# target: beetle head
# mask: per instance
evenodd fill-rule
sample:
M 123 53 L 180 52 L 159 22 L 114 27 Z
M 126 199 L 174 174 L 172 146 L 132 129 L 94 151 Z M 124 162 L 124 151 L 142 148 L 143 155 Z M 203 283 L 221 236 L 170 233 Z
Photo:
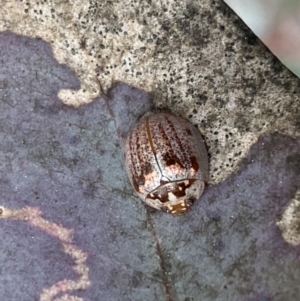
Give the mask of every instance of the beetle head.
M 195 201 L 190 200 L 182 199 L 175 203 L 170 203 L 166 204 L 167 212 L 175 215 L 179 214 L 184 213 L 188 210 L 193 203 Z
M 175 181 L 162 183 L 160 186 L 148 194 L 145 199 L 145 202 L 154 207 L 153 203 L 157 204 L 158 209 L 166 209 L 167 213 L 177 214 L 186 212 L 192 204 L 194 200 L 197 200 L 201 195 L 203 191 L 205 186 L 204 182 L 198 179 L 186 179 Z

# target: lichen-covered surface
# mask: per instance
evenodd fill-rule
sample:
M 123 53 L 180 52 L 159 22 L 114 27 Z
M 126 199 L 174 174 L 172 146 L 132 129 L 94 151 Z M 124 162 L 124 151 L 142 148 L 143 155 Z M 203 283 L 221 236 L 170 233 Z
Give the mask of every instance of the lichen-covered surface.
M 214 300 L 276 300 L 299 300 L 300 271 L 298 227 L 299 223 L 298 210 L 300 182 L 299 81 L 278 62 L 221 1 L 141 3 L 137 12 L 137 3 L 124 3 L 102 1 L 95 13 L 86 2 L 49 2 L 42 4 L 28 2 L 6 1 L 0 11 L 1 29 L 11 30 L 0 34 L 0 158 L 0 218 L 1 247 L 0 300 L 75 300 L 165 300 L 169 301 Z M 125 173 L 121 144 L 125 134 L 135 120 L 151 107 L 152 98 L 157 106 L 167 107 L 196 124 L 204 135 L 209 146 L 211 176 L 209 185 L 201 198 L 186 215 L 175 217 L 147 208 L 134 194 Z M 99 94 L 101 85 L 107 93 L 77 108 L 63 104 L 62 99 L 86 103 Z M 109 29 L 105 37 L 98 32 L 99 28 L 116 28 L 122 19 L 126 30 L 120 31 L 119 41 L 115 30 Z M 81 56 L 72 55 L 71 42 L 81 47 Z M 139 36 L 158 33 L 152 40 L 139 38 L 135 26 L 140 25 Z M 115 56 L 116 45 L 130 45 L 120 51 L 120 63 Z M 144 56 L 136 55 L 139 43 L 145 47 Z M 83 23 L 80 18 L 93 18 L 93 27 Z M 118 63 L 108 72 L 106 68 L 114 59 Z M 110 83 L 117 80 L 128 83 L 117 83 L 110 89 Z M 101 52 L 112 54 L 101 60 Z M 134 70 L 140 70 L 142 75 L 132 76 Z M 56 16 L 47 18 L 47 11 Z M 89 54 L 93 45 L 95 53 Z
M 221 0 L 213 1 L 175 1 L 171 0 L 146 2 L 134 1 L 50 1 L 44 2 L 7 0 L 3 4 L 0 11 L 0 30 L 10 30 L 16 33 L 32 37 L 39 37 L 50 43 L 55 57 L 60 63 L 65 64 L 74 71 L 80 80 L 80 90 L 62 89 L 57 92 L 63 103 L 77 105 L 89 102 L 100 93 L 101 87 L 106 91 L 114 81 L 122 81 L 149 92 L 153 93 L 156 105 L 165 107 L 197 124 L 206 138 L 211 154 L 211 166 L 210 183 L 219 183 L 232 173 L 249 148 L 263 133 L 276 131 L 294 136 L 299 134 L 299 82 L 272 55 Z

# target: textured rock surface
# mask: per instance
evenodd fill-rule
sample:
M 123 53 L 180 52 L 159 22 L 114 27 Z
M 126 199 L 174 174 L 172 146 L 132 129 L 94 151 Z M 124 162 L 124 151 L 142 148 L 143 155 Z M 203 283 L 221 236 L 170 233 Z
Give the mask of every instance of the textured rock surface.
M 220 184 L 208 187 L 203 196 L 186 215 L 175 217 L 146 208 L 134 195 L 123 168 L 123 156 L 118 141 L 118 128 L 123 114 L 138 117 L 134 103 L 142 99 L 141 111 L 148 107 L 151 97 L 141 91 L 122 84 L 115 85 L 108 95 L 76 109 L 62 104 L 57 95 L 58 89 L 76 89 L 79 83 L 74 73 L 53 59 L 50 45 L 43 41 L 7 33 L 0 35 L 1 54 L 0 129 L 0 169 L 1 213 L 0 228 L 1 243 L 0 296 L 2 300 L 147 300 L 151 301 L 234 300 L 298 300 L 300 275 L 299 246 L 292 246 L 285 242 L 276 224 L 290 200 L 294 198 L 300 182 L 299 150 L 300 140 L 276 133 L 263 136 L 251 148 L 237 171 Z
M 221 0 L 187 1 L 161 1 L 143 2 L 131 0 L 125 1 L 50 1 L 44 2 L 8 0 L 4 2 L 0 12 L 0 30 L 10 30 L 16 33 L 32 37 L 40 37 L 51 44 L 55 58 L 75 71 L 80 80 L 80 89 L 76 91 L 69 88 L 60 89 L 58 93 L 63 102 L 75 105 L 89 102 L 100 93 L 101 85 L 106 91 L 113 81 L 122 81 L 149 92 L 153 93 L 155 105 L 167 107 L 176 113 L 198 125 L 205 137 L 211 153 L 211 183 L 219 183 L 234 171 L 251 146 L 261 134 L 277 131 L 292 136 L 299 136 L 299 82 L 259 41 Z
M 72 300 L 154 300 L 158 301 L 227 300 L 238 301 L 285 300 L 298 301 L 300 272 L 298 226 L 300 221 L 298 210 L 300 182 L 300 144 L 299 81 L 278 62 L 222 1 L 165 1 L 161 2 L 109 1 L 53 1 L 41 2 L 8 0 L 3 3 L 0 12 L 0 30 L 7 30 L 0 34 L 0 189 L 0 233 L 2 242 L 0 246 L 0 300 Z M 151 106 L 152 99 L 157 107 L 166 107 L 197 125 L 206 138 L 210 155 L 210 185 L 188 214 L 176 218 L 147 208 L 135 196 L 124 171 L 122 150 L 119 144 L 134 121 Z M 107 93 L 99 97 L 102 87 Z

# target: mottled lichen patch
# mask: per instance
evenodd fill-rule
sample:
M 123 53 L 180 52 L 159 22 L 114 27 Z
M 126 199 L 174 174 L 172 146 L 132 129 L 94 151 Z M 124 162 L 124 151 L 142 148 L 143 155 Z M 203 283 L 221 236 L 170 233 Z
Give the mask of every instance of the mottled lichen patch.
M 155 1 L 149 2 L 129 1 L 74 1 L 20 2 L 9 0 L 2 4 L 0 15 L 0 30 L 10 30 L 16 33 L 41 38 L 51 43 L 54 54 L 58 61 L 72 68 L 80 79 L 81 87 L 78 91 L 70 90 L 60 90 L 59 96 L 64 103 L 76 106 L 89 102 L 100 93 L 101 85 L 105 90 L 116 80 L 125 82 L 139 88 L 154 93 L 156 105 L 160 107 L 166 107 L 197 125 L 205 137 L 211 157 L 210 166 L 210 183 L 217 183 L 224 179 L 235 170 L 240 160 L 261 134 L 274 131 L 293 136 L 299 135 L 299 88 L 298 78 L 294 77 L 257 39 L 221 0 L 215 1 Z

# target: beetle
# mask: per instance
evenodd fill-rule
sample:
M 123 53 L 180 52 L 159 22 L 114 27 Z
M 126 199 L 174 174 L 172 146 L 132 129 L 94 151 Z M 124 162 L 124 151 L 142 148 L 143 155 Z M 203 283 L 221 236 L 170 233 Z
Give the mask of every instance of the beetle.
M 205 144 L 199 130 L 186 120 L 171 113 L 146 113 L 138 122 L 129 133 L 125 142 L 125 163 L 128 176 L 133 187 L 141 199 L 150 206 L 159 210 L 163 210 L 169 213 L 176 214 L 186 212 L 192 203 L 200 197 L 208 180 L 208 158 Z

